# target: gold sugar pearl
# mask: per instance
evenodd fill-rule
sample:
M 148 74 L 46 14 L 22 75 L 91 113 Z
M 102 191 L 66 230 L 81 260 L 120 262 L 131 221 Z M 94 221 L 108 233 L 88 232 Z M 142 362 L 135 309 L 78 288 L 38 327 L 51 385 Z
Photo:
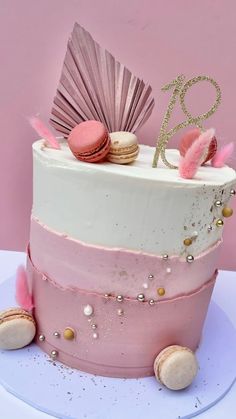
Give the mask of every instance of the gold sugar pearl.
M 186 238 L 186 240 L 185 238 L 183 242 L 185 246 L 190 246 L 192 243 L 192 239 L 190 238 Z
M 216 226 L 219 227 L 223 227 L 224 223 L 222 219 L 218 219 L 216 222 Z
M 157 289 L 157 292 L 159 296 L 164 296 L 165 294 L 165 289 L 162 287 L 161 287 Z
M 224 207 L 222 211 L 222 215 L 227 218 L 232 216 L 233 214 L 233 209 L 229 207 Z
M 75 333 L 73 329 L 69 327 L 68 327 L 64 330 L 63 335 L 66 340 L 73 340 L 75 337 Z

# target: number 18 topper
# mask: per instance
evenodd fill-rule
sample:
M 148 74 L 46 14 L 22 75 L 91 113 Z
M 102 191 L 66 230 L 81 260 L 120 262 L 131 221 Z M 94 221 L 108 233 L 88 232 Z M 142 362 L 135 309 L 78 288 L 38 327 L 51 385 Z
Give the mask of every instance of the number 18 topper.
M 203 130 L 202 122 L 210 117 L 215 112 L 219 105 L 221 100 L 221 91 L 219 86 L 215 80 L 208 76 L 198 76 L 191 79 L 184 83 L 185 77 L 184 75 L 180 75 L 174 80 L 170 83 L 166 85 L 162 88 L 162 91 L 167 91 L 174 87 L 173 93 L 169 102 L 166 112 L 164 116 L 159 135 L 157 140 L 156 149 L 153 160 L 152 167 L 156 168 L 159 158 L 161 158 L 164 164 L 168 167 L 173 169 L 177 169 L 177 166 L 175 166 L 168 161 L 165 153 L 168 142 L 172 136 L 176 134 L 179 130 L 184 128 L 188 126 L 195 126 L 202 130 Z M 185 97 L 186 93 L 190 87 L 197 83 L 202 81 L 206 81 L 210 83 L 215 87 L 216 93 L 216 98 L 215 102 L 208 112 L 207 112 L 195 117 L 193 117 L 187 109 L 185 102 Z M 184 113 L 187 117 L 187 119 L 168 131 L 168 127 L 169 121 L 171 117 L 172 112 L 177 101 L 179 99 L 181 107 Z

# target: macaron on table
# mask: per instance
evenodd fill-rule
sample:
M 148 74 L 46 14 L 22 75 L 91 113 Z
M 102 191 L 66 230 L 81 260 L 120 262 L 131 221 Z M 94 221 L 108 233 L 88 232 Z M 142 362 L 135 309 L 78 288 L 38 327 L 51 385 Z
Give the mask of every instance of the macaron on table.
M 31 343 L 34 338 L 36 331 L 36 324 L 32 315 L 28 312 L 20 308 L 13 308 L 0 312 L 0 348 L 7 350 L 19 349 Z
M 203 330 L 218 273 L 217 266 L 222 240 L 223 226 L 233 214 L 231 203 L 235 195 L 236 173 L 226 164 L 232 150 L 232 145 L 221 146 L 213 128 L 208 129 L 203 126 L 220 105 L 221 93 L 219 85 L 210 76 L 198 76 L 186 81 L 182 74 L 164 87 L 164 91 L 173 90 L 154 146 L 139 144 L 136 131 L 148 120 L 154 105 L 151 87 L 135 76 L 109 53 L 99 46 L 85 30 L 76 23 L 70 40 L 52 110 L 51 123 L 61 136 L 56 138 L 41 123 L 31 124 L 43 137 L 33 143 L 33 202 L 26 270 L 18 271 L 16 281 L 16 299 L 23 312 L 15 319 L 16 312 L 6 311 L 0 319 L 0 348 L 11 349 L 29 344 L 34 337 L 33 354 L 43 354 L 53 365 L 78 370 L 85 381 L 88 374 L 115 379 L 142 379 L 155 376 L 161 388 L 176 391 L 176 398 L 183 388 L 192 392 L 200 371 L 210 381 L 205 359 L 207 349 L 212 347 Z M 184 101 L 186 93 L 193 85 L 203 81 L 207 82 L 215 89 L 216 99 L 209 111 L 196 116 L 190 114 Z M 169 123 L 174 106 L 178 101 L 186 117 L 185 121 L 169 130 Z M 167 149 L 168 140 L 180 130 L 194 125 L 196 130 L 185 132 L 180 142 L 180 149 Z M 22 343 L 17 332 L 14 344 L 9 320 L 17 322 L 23 329 Z M 219 346 L 220 336 L 210 322 L 212 332 L 207 334 Z M 205 408 L 220 397 L 218 392 L 216 397 L 212 394 L 205 404 Z M 233 383 L 230 373 L 224 391 Z M 228 324 L 225 328 L 234 341 L 232 330 Z

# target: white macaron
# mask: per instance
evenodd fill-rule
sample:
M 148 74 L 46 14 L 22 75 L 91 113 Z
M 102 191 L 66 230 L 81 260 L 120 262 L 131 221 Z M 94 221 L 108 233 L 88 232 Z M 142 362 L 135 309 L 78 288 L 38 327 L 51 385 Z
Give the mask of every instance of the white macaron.
M 197 373 L 198 369 L 198 365 L 196 357 L 194 353 L 188 348 L 177 345 L 174 345 L 167 347 L 159 353 L 154 362 L 154 370 L 157 380 L 164 384 L 168 388 L 172 390 L 179 390 L 183 389 L 187 387 L 191 384 Z
M 26 346 L 31 343 L 34 338 L 36 331 L 36 324 L 34 319 L 32 315 L 28 312 L 20 308 L 12 308 L 0 312 L 0 349 L 9 350 L 17 349 L 22 348 Z

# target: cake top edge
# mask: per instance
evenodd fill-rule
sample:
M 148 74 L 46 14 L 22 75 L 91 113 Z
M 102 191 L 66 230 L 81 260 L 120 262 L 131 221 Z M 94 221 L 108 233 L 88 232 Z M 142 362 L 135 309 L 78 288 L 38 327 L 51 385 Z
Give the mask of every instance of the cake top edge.
M 171 170 L 161 162 L 157 169 L 152 168 L 151 163 L 151 157 L 156 148 L 146 145 L 140 145 L 140 152 L 138 157 L 132 164 L 126 165 L 119 165 L 107 161 L 97 164 L 88 163 L 77 160 L 72 154 L 69 148 L 66 140 L 62 139 L 59 140 L 61 148 L 58 150 L 44 146 L 44 139 L 34 141 L 33 146 L 35 157 L 54 167 L 59 167 L 76 170 L 78 174 L 83 171 L 94 173 L 104 173 L 154 181 L 174 183 L 180 185 L 184 185 L 190 187 L 208 185 L 215 185 L 236 184 L 236 174 L 235 170 L 227 166 L 220 168 L 214 168 L 208 164 L 200 167 L 198 171 L 197 176 L 193 179 L 184 179 L 180 177 L 178 170 Z M 180 155 L 178 149 L 167 149 L 166 151 L 169 161 L 178 165 L 180 159 Z

